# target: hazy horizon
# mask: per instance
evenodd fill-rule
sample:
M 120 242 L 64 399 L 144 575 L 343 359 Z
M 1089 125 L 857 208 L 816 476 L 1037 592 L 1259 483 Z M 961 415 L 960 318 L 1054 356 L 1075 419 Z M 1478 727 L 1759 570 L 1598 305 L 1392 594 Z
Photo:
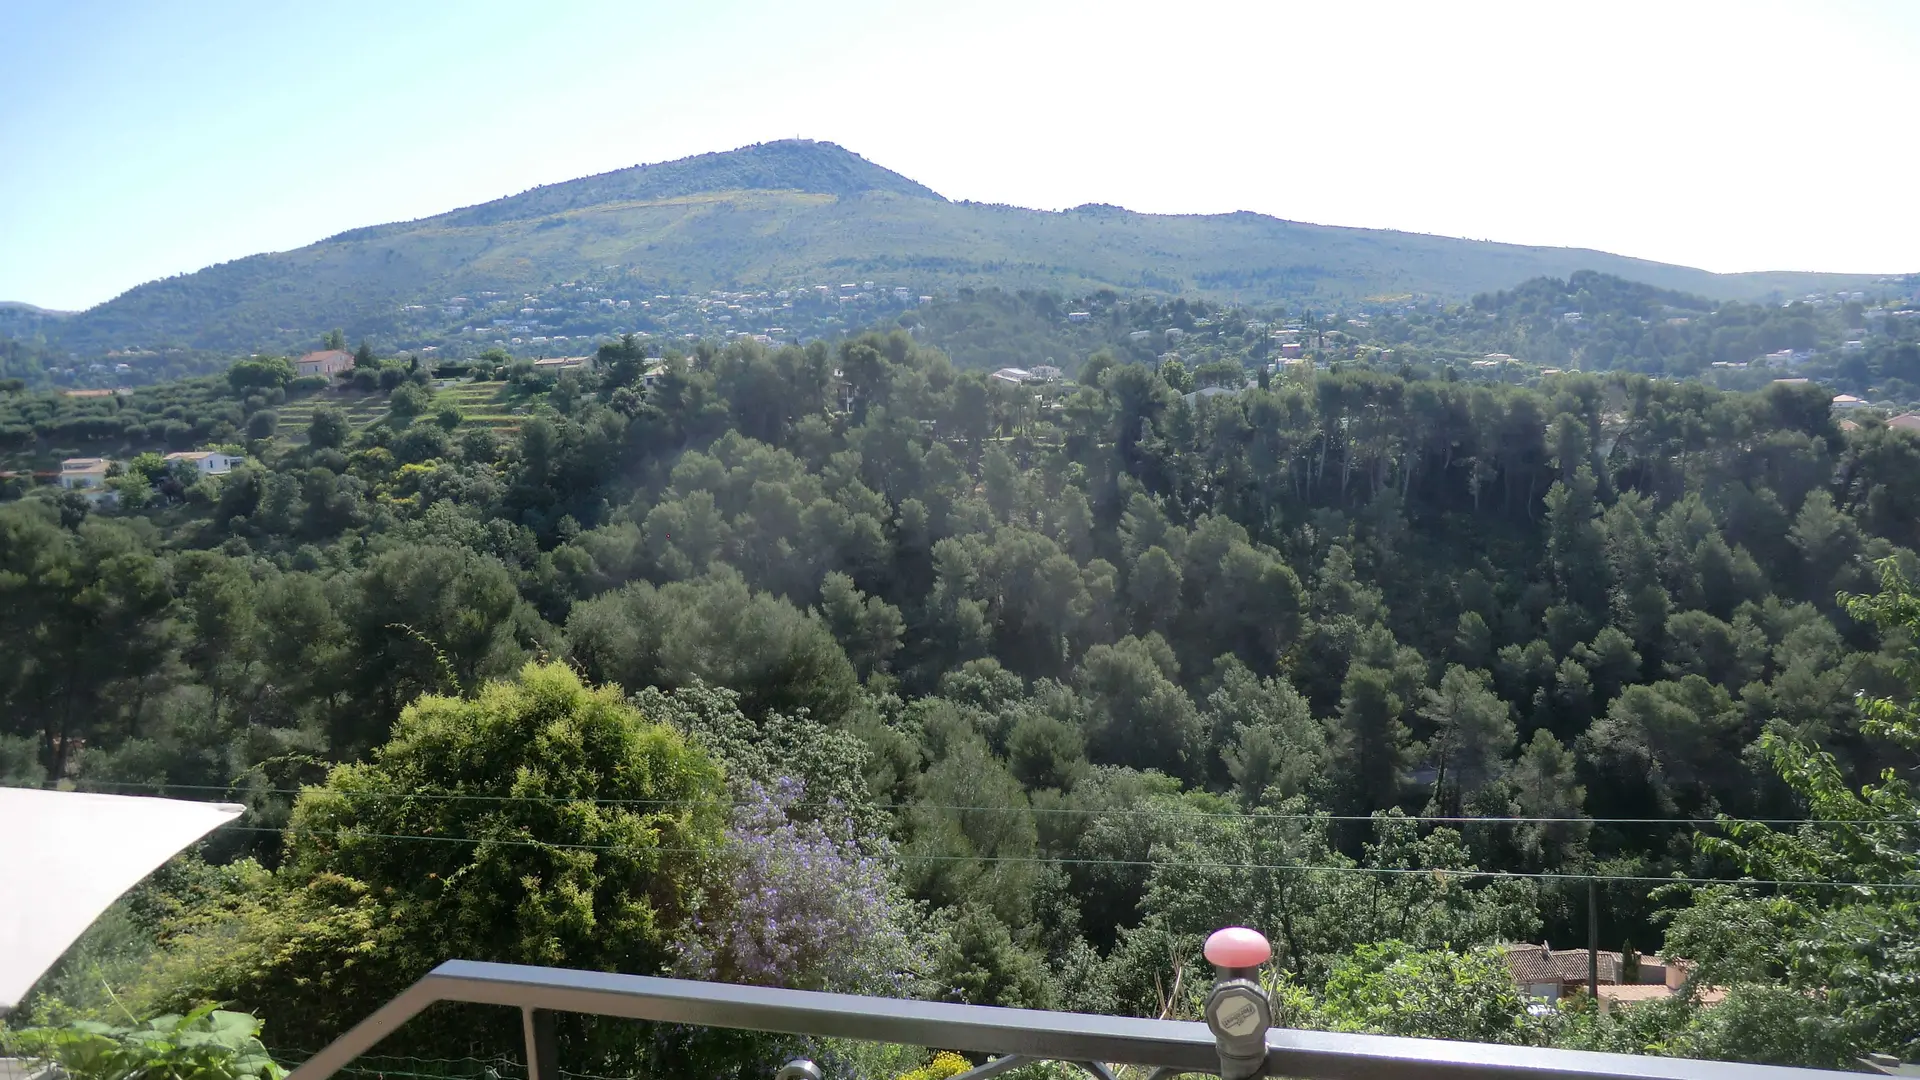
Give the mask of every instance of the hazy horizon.
M 1920 270 L 1920 223 L 1896 214 L 1896 182 L 1919 157 L 1883 111 L 1920 89 L 1920 9 L 1853 1 L 1810 10 L 1781 4 L 1624 5 L 1600 20 L 1522 5 L 1476 4 L 1470 16 L 1401 4 L 1182 7 L 1176 20 L 1160 9 L 987 7 L 906 13 L 857 2 L 823 14 L 731 2 L 692 12 L 592 3 L 557 11 L 349 3 L 318 11 L 260 12 L 242 4 L 41 6 L 0 11 L 0 34 L 34 46 L 0 77 L 0 147 L 14 164 L 0 178 L 0 300 L 82 310 L 147 281 L 258 253 L 297 248 L 350 228 L 424 217 L 595 173 L 796 136 L 835 143 L 953 198 L 1050 210 L 1107 202 L 1145 213 L 1255 212 L 1297 221 L 1600 251 L 1724 272 L 1779 269 L 1891 274 Z

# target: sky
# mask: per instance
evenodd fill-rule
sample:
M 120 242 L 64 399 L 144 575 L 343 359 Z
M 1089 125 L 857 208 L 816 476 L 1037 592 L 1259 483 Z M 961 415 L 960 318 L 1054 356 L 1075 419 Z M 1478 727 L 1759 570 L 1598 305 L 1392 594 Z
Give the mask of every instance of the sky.
M 1054 210 L 1096 201 L 1154 213 L 1259 212 L 1295 220 L 1603 250 L 1718 270 L 1920 271 L 1920 219 L 1908 202 L 1920 155 L 1908 115 L 1920 92 L 1920 2 L 1856 0 L 1626 0 L 1610 3 L 1183 0 L 1150 4 L 972 0 L 962 3 L 540 2 L 176 0 L 0 0 L 0 298 L 62 309 L 88 308 L 143 282 L 259 252 L 295 248 L 352 227 L 420 217 L 592 173 L 793 136 L 833 141 L 952 197 Z

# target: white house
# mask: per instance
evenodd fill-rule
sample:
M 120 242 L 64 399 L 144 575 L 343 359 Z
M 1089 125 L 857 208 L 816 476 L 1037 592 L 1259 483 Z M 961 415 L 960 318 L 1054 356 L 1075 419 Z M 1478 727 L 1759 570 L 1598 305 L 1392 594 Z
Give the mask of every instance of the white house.
M 1013 367 L 1007 367 L 995 371 L 988 378 L 1012 385 L 1022 385 L 1033 376 L 1029 370 Z
M 559 357 L 538 359 L 534 363 L 535 371 L 554 372 L 565 370 L 587 370 L 593 367 L 593 358 L 589 356 L 577 356 L 573 357 Z M 534 341 L 545 341 L 542 337 Z
M 58 482 L 62 488 L 70 490 L 104 487 L 111 462 L 109 459 L 93 457 L 63 459 Z
M 226 475 L 237 465 L 244 461 L 243 457 L 210 450 L 187 452 L 173 452 L 165 455 L 165 459 L 170 465 L 177 462 L 191 465 L 199 477 Z
M 94 505 L 118 505 L 118 493 L 106 487 L 109 470 L 113 463 L 109 459 L 88 457 L 84 458 L 70 458 L 62 461 L 58 482 L 63 489 L 81 492 Z
M 1864 407 L 1869 403 L 1855 395 L 1841 394 L 1833 397 L 1831 407 L 1836 410 L 1849 411 Z

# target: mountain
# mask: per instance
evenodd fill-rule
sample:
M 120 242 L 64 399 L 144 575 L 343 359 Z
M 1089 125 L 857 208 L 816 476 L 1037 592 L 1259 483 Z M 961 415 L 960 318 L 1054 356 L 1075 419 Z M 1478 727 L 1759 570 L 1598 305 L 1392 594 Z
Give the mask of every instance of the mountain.
M 1499 244 L 1411 233 L 1304 224 L 1247 212 L 1215 215 L 1150 215 L 1099 204 L 1055 212 L 955 201 L 831 143 L 789 140 L 600 174 L 423 219 L 353 230 L 293 251 L 252 256 L 141 286 L 83 313 L 33 321 L 50 340 L 81 353 L 138 345 L 230 350 L 296 346 L 337 325 L 354 338 L 426 339 L 458 329 L 459 314 L 437 314 L 446 299 L 484 291 L 511 296 L 579 278 L 616 276 L 636 295 L 733 287 L 784 287 L 867 278 L 922 291 L 983 284 L 1085 293 L 1101 289 L 1192 294 L 1251 303 L 1416 294 L 1455 299 L 1585 269 L 1720 299 L 1758 299 L 1867 285 L 1868 276 L 1794 273 L 1721 274 L 1587 250 Z M 424 304 L 430 326 L 402 310 Z
M 18 338 L 32 337 L 44 333 L 47 327 L 55 326 L 72 317 L 72 312 L 45 309 L 29 304 L 14 302 L 0 302 L 0 335 Z

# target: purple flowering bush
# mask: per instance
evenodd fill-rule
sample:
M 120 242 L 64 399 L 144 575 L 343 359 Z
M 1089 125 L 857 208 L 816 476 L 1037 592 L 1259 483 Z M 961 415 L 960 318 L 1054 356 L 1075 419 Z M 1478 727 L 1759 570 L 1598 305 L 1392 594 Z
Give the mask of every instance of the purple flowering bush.
M 680 977 L 805 989 L 884 994 L 903 994 L 911 972 L 919 967 L 913 909 L 891 879 L 886 841 L 858 835 L 844 824 L 848 815 L 810 811 L 804 821 L 792 816 L 804 801 L 805 784 L 783 777 L 767 785 L 743 783 L 719 853 L 695 894 L 691 915 L 674 946 L 673 973 Z

